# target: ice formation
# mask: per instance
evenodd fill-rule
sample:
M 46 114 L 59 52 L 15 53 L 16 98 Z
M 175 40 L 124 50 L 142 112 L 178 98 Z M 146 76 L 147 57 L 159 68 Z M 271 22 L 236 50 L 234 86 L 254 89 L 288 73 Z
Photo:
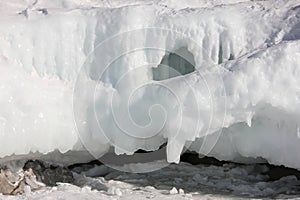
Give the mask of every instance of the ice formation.
M 257 1 L 235 0 L 221 1 L 195 0 L 185 5 L 172 0 L 132 1 L 86 1 L 82 0 L 66 1 L 56 1 L 44 0 L 26 2 L 14 0 L 0 3 L 0 107 L 0 157 L 15 155 L 25 155 L 31 152 L 39 152 L 44 154 L 57 150 L 61 152 L 88 150 L 98 157 L 113 147 L 117 154 L 131 154 L 139 149 L 156 150 L 167 141 L 167 154 L 169 162 L 178 162 L 184 146 L 201 154 L 208 154 L 224 160 L 250 160 L 250 158 L 263 158 L 270 162 L 300 169 L 300 160 L 298 154 L 300 150 L 300 80 L 300 5 L 298 0 L 285 1 L 281 0 Z M 165 64 L 171 66 L 164 69 Z

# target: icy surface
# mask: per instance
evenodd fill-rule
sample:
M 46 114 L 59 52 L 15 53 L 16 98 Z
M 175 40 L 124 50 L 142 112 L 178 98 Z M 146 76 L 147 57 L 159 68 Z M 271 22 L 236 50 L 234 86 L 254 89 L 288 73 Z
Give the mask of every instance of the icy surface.
M 201 165 L 193 166 L 185 163 L 181 163 L 177 165 L 173 164 L 168 167 L 152 173 L 140 174 L 125 173 L 113 170 L 104 172 L 102 167 L 94 168 L 90 170 L 101 172 L 103 177 L 88 177 L 81 175 L 86 174 L 83 167 L 81 169 L 82 174 L 76 174 L 74 183 L 70 184 L 64 183 L 58 183 L 58 186 L 52 187 L 46 187 L 40 190 L 34 191 L 30 191 L 18 196 L 0 196 L 0 200 L 33 199 L 49 199 L 47 200 L 66 199 L 78 200 L 85 199 L 93 200 L 96 199 L 119 199 L 123 200 L 128 199 L 173 199 L 177 200 L 198 199 L 247 199 L 251 198 L 260 199 L 270 198 L 287 199 L 299 199 L 299 180 L 294 176 L 284 177 L 278 180 L 270 181 L 268 176 L 263 174 L 269 169 L 264 165 L 244 165 L 226 164 L 222 166 L 209 166 Z
M 178 162 L 180 154 L 185 146 L 202 154 L 212 155 L 220 159 L 241 161 L 250 158 L 261 158 L 273 163 L 300 169 L 299 150 L 300 152 L 300 87 L 300 35 L 299 31 L 300 15 L 299 0 L 241 1 L 236 0 L 224 1 L 192 1 L 185 5 L 172 0 L 152 1 L 86 1 L 82 0 L 46 1 L 19 1 L 0 2 L 0 108 L 0 156 L 21 155 L 38 152 L 44 154 L 57 150 L 61 152 L 88 150 L 95 156 L 99 157 L 113 147 L 117 154 L 131 154 L 139 149 L 155 150 L 167 141 L 167 158 L 169 162 Z M 153 69 L 161 63 L 163 58 L 181 49 L 189 53 L 182 56 L 195 65 L 196 72 L 161 81 L 153 81 Z M 79 161 L 83 157 L 79 157 L 74 160 Z M 168 72 L 162 77 L 169 77 Z

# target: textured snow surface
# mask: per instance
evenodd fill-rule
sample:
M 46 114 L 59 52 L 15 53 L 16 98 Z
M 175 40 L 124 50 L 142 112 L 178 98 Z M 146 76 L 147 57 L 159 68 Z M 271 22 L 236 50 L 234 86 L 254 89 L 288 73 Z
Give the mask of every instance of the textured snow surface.
M 186 4 L 173 0 L 141 1 L 111 1 L 57 0 L 21 1 L 13 0 L 0 2 L 0 136 L 0 156 L 21 155 L 37 152 L 44 154 L 57 150 L 61 152 L 88 150 L 95 156 L 99 157 L 113 147 L 117 154 L 131 154 L 139 149 L 156 150 L 167 141 L 167 158 L 169 162 L 178 162 L 184 146 L 201 154 L 208 154 L 221 159 L 248 162 L 258 159 L 265 159 L 270 162 L 300 169 L 299 150 L 300 152 L 300 78 L 300 35 L 299 31 L 300 17 L 300 5 L 298 0 L 240 1 L 236 0 L 224 1 L 191 1 Z M 177 53 L 195 65 L 196 71 L 186 75 L 160 81 L 153 81 L 153 71 L 172 51 Z M 168 77 L 170 72 L 161 70 L 162 77 Z M 83 158 L 77 157 L 75 162 Z
M 73 184 L 60 183 L 55 187 L 49 187 L 36 191 L 30 191 L 18 196 L 0 196 L 1 200 L 32 199 L 50 199 L 48 200 L 65 199 L 77 200 L 87 199 L 91 200 L 98 199 L 171 199 L 179 200 L 196 199 L 247 199 L 251 198 L 260 199 L 266 198 L 295 199 L 299 196 L 299 180 L 294 176 L 287 176 L 275 181 L 270 181 L 265 173 L 269 168 L 264 165 L 244 165 L 226 164 L 222 166 L 211 166 L 199 165 L 193 166 L 185 163 L 181 163 L 177 165 L 173 164 L 163 169 L 151 173 L 139 174 L 125 173 L 117 171 L 105 169 L 105 166 L 99 166 L 86 171 L 82 167 L 82 175 L 75 174 L 75 180 Z M 88 173 L 92 176 L 97 173 L 98 177 L 88 177 L 83 175 Z M 102 173 L 102 178 L 98 176 Z

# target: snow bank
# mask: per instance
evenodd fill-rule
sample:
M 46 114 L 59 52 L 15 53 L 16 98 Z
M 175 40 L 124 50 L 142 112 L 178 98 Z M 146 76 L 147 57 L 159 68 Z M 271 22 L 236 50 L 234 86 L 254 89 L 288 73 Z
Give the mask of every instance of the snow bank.
M 112 146 L 117 154 L 131 154 L 139 149 L 156 150 L 167 141 L 167 158 L 169 162 L 178 162 L 180 154 L 185 146 L 202 154 L 209 154 L 221 159 L 234 160 L 241 158 L 264 158 L 270 162 L 300 169 L 300 161 L 296 152 L 300 149 L 299 132 L 299 86 L 300 43 L 299 38 L 300 8 L 295 1 L 270 1 L 244 2 L 235 0 L 229 1 L 194 1 L 188 5 L 182 6 L 173 1 L 108 1 L 100 3 L 96 1 L 44 1 L 33 2 L 12 1 L 0 4 L 3 13 L 0 17 L 0 106 L 0 133 L 3 138 L 0 142 L 0 156 L 21 155 L 37 152 L 45 154 L 57 150 L 61 152 L 87 150 L 96 157 L 102 156 Z M 165 80 L 153 81 L 154 71 L 164 64 L 172 65 L 171 55 L 175 52 L 185 59 L 178 59 L 178 69 L 186 67 L 185 61 L 195 66 L 195 71 L 186 75 L 173 77 L 177 73 L 172 66 L 158 71 Z M 181 69 L 181 73 L 189 70 Z

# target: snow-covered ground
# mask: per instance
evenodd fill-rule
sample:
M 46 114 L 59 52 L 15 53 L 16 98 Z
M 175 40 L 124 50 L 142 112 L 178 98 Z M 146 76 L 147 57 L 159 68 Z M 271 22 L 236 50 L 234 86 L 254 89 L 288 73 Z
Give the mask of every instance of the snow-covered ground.
M 294 176 L 287 176 L 275 181 L 270 180 L 266 173 L 270 169 L 265 165 L 247 165 L 225 164 L 223 166 L 205 165 L 192 165 L 185 163 L 181 163 L 177 165 L 173 164 L 158 171 L 142 174 L 126 173 L 108 169 L 104 166 L 98 166 L 85 171 L 84 168 L 78 169 L 82 174 L 74 174 L 75 179 L 72 184 L 66 183 L 59 183 L 58 186 L 44 188 L 40 190 L 32 192 L 28 189 L 24 194 L 17 196 L 0 196 L 1 200 L 9 200 L 26 199 L 30 200 L 39 199 L 55 200 L 59 199 L 64 200 L 77 200 L 87 199 L 91 200 L 102 199 L 174 199 L 224 199 L 275 198 L 283 198 L 296 199 L 300 194 L 300 181 Z M 98 175 L 95 177 L 88 177 L 83 174 L 94 175 Z M 99 174 L 104 174 L 100 177 Z

